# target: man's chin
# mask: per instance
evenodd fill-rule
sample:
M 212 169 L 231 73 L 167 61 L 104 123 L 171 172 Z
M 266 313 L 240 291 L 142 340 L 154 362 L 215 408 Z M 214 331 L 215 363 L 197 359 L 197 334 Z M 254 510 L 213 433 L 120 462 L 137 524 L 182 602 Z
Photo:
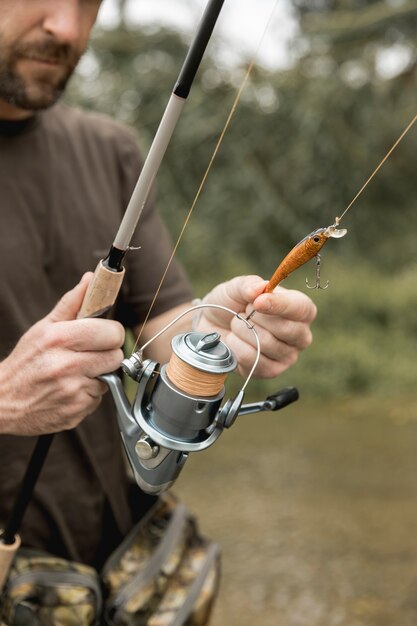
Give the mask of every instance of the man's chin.
M 16 105 L 25 110 L 30 111 L 37 111 L 49 108 L 54 105 L 63 93 L 63 89 L 47 89 L 39 90 L 40 89 L 27 92 L 20 99 L 16 99 L 15 105 Z
M 37 111 L 49 108 L 59 99 L 63 92 L 67 81 L 63 81 L 58 85 L 53 85 L 47 82 L 33 81 L 15 81 L 13 85 L 8 85 L 9 89 L 0 89 L 0 97 L 10 105 L 18 109 L 25 111 Z
M 72 73 L 57 65 L 21 60 L 16 66 L 12 72 L 4 73 L 0 78 L 0 97 L 6 101 L 11 105 L 25 111 L 37 111 L 51 107 L 61 96 Z

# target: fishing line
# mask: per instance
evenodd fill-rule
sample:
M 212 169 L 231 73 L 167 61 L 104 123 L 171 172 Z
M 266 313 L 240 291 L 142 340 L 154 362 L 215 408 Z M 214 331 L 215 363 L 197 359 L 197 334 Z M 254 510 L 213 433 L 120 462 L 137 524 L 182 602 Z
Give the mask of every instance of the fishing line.
M 250 62 L 234 99 L 229 113 L 206 169 L 201 182 L 199 186 L 173 249 L 172 253 L 169 259 L 149 308 L 133 348 L 132 353 L 136 350 L 152 311 L 173 260 L 195 208 L 219 150 L 242 95 L 244 89 L 248 81 L 256 62 L 262 45 L 277 7 L 280 0 L 276 0 L 274 4 L 251 62 Z
M 398 145 L 413 126 L 417 119 L 417 113 L 395 142 L 373 172 L 366 181 L 353 199 L 344 211 L 340 217 L 336 217 L 335 224 L 338 225 L 350 208 L 362 193 L 373 178 L 382 166 Z

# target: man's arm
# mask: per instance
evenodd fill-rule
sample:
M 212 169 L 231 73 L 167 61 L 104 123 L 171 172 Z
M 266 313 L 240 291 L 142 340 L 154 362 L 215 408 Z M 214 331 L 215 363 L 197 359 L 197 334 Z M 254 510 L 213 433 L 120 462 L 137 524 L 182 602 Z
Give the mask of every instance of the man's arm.
M 219 304 L 246 315 L 255 309 L 257 313 L 253 319 L 261 341 L 261 357 L 255 375 L 261 378 L 273 378 L 295 363 L 300 352 L 311 344 L 312 338 L 310 326 L 316 315 L 316 307 L 309 297 L 298 291 L 278 287 L 273 294 L 261 294 L 267 282 L 256 276 L 243 276 L 234 278 L 215 287 L 204 299 L 205 304 Z M 219 331 L 224 342 L 230 347 L 238 361 L 241 375 L 246 375 L 252 366 L 256 355 L 253 335 L 241 321 L 222 311 L 207 308 L 203 310 L 197 324 L 197 329 L 204 332 Z M 170 339 L 175 335 L 191 328 L 192 318 L 187 315 L 150 345 L 147 356 L 161 363 L 166 363 L 171 356 Z M 187 309 L 192 303 L 186 303 L 148 321 L 145 327 L 140 341 L 142 345 L 182 311 Z

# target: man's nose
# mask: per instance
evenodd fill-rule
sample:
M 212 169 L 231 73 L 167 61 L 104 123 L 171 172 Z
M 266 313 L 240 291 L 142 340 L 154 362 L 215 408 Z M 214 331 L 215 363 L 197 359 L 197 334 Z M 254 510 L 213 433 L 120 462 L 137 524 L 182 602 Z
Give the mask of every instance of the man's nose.
M 43 24 L 43 29 L 61 43 L 70 44 L 74 44 L 79 40 L 80 34 L 80 7 L 79 0 L 54 0 L 48 4 L 48 9 Z

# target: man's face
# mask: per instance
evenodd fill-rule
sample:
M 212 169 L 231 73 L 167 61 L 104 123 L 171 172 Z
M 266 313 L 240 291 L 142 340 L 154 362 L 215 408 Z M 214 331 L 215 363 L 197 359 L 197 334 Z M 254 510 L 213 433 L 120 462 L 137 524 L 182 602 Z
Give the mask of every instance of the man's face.
M 64 89 L 79 59 L 85 50 L 90 32 L 97 15 L 102 0 L 1 0 L 0 19 L 0 109 L 1 101 L 12 109 L 30 111 L 46 108 L 56 101 Z

